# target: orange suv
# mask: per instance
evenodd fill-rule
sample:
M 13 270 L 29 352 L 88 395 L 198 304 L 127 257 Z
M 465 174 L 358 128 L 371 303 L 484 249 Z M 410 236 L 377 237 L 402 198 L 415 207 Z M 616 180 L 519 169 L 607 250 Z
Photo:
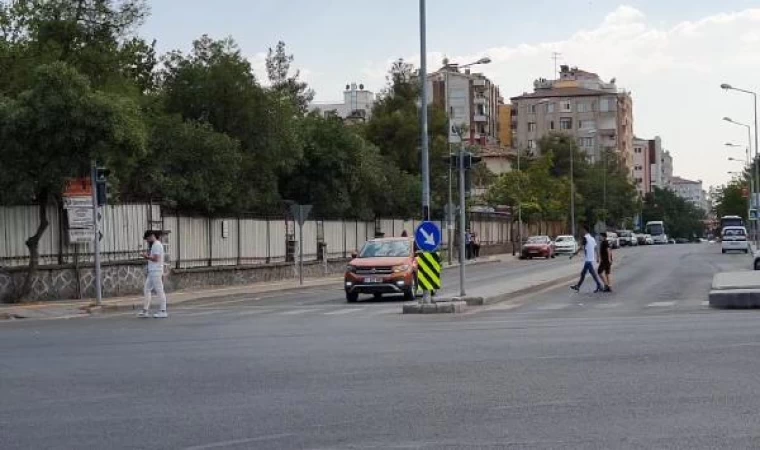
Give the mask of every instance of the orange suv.
M 406 237 L 401 238 L 380 238 L 367 241 L 359 253 L 354 255 L 346 270 L 344 282 L 347 302 L 356 302 L 360 294 L 373 294 L 376 300 L 381 298 L 383 294 L 403 294 L 406 300 L 413 300 L 417 289 L 416 282 L 417 263 L 414 250 L 413 239 Z

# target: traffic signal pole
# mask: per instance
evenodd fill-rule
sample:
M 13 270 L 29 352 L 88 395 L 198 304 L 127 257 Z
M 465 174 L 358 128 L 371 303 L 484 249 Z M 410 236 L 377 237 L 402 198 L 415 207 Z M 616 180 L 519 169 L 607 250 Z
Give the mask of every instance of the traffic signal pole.
M 466 235 L 465 228 L 466 224 L 465 189 L 465 157 L 464 146 L 460 144 L 458 163 L 459 169 L 459 197 L 460 209 L 459 214 L 460 220 L 459 259 L 460 297 L 466 296 L 465 281 L 466 246 Z
M 91 166 L 92 209 L 93 219 L 94 264 L 95 268 L 95 278 L 96 300 L 98 306 L 102 306 L 102 292 L 101 271 L 100 244 L 99 233 L 100 229 L 99 226 L 97 176 L 97 166 L 95 161 L 92 161 Z

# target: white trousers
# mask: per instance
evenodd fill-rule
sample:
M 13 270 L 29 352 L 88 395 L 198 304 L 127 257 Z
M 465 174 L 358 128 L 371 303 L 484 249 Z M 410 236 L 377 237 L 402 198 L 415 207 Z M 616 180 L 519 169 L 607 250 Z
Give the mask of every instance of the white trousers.
M 150 308 L 152 291 L 154 291 L 160 300 L 160 311 L 166 311 L 167 307 L 167 301 L 164 289 L 162 277 L 162 273 L 158 272 L 149 272 L 146 277 L 144 288 L 144 295 L 145 297 L 143 309 L 148 311 Z

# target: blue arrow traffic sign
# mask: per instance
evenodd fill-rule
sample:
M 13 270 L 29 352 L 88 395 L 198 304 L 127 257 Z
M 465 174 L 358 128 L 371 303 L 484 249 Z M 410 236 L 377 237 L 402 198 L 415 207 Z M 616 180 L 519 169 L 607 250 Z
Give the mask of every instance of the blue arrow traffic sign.
M 415 241 L 419 249 L 425 252 L 433 252 L 437 251 L 441 244 L 442 236 L 440 229 L 435 223 L 426 221 L 418 226 L 415 232 Z

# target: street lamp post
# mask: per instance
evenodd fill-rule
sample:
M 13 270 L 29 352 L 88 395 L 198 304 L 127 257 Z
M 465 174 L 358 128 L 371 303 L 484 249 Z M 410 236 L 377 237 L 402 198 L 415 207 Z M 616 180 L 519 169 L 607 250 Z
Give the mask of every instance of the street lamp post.
M 751 155 L 752 138 L 751 137 L 751 126 L 734 120 L 728 117 L 724 117 L 723 120 L 738 126 L 744 127 L 747 129 L 748 143 L 748 154 Z M 754 236 L 754 240 L 756 248 L 760 247 L 760 233 L 758 233 L 758 222 L 756 219 L 754 226 L 749 227 L 753 230 Z M 750 209 L 751 211 L 753 193 L 749 191 L 750 203 Z M 758 187 L 759 178 L 755 177 L 754 187 Z M 757 175 L 757 164 L 752 164 L 755 169 L 755 175 Z M 750 178 L 753 178 L 752 167 L 750 167 Z M 755 160 L 757 160 L 757 150 L 756 148 L 755 156 Z M 752 187 L 753 183 L 751 181 L 750 186 Z M 748 221 L 750 218 L 748 214 Z
M 455 66 L 458 68 L 466 68 L 476 65 L 492 63 L 490 57 L 483 57 L 476 61 L 466 64 L 460 66 L 446 61 L 444 63 L 444 74 L 445 94 L 444 92 L 447 123 L 447 145 L 449 152 L 448 202 L 447 227 L 448 263 L 452 265 L 452 248 L 451 244 L 453 237 L 452 229 L 454 221 L 453 194 L 453 168 L 451 162 L 451 137 L 453 132 L 450 103 L 450 94 L 449 73 L 450 67 Z M 460 150 L 462 137 L 461 130 L 457 130 L 458 138 L 460 142 Z M 458 159 L 462 159 L 460 154 Z
M 732 90 L 748 94 L 753 96 L 754 118 L 754 123 L 753 121 L 754 129 L 755 158 L 754 168 L 755 186 L 760 188 L 760 170 L 757 163 L 759 146 L 758 129 L 758 114 L 757 93 L 753 91 L 738 88 L 726 83 L 721 84 L 721 88 L 727 91 Z

